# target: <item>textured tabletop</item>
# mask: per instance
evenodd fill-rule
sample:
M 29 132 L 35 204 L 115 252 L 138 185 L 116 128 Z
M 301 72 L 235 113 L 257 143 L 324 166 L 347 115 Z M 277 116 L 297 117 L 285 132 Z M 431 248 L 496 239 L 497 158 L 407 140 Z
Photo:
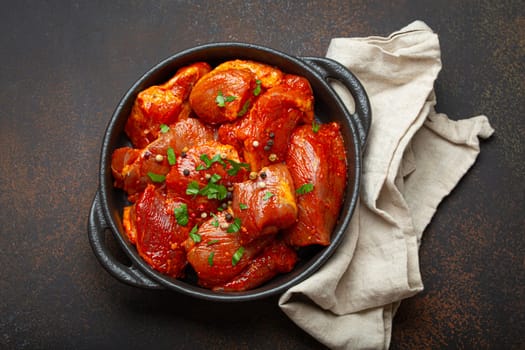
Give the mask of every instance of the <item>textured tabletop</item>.
M 109 119 L 121 97 L 137 78 L 159 61 L 179 51 L 200 44 L 221 41 L 249 42 L 271 47 L 296 56 L 324 56 L 332 37 L 387 35 L 418 19 L 428 24 L 440 37 L 443 67 L 436 83 L 437 109 L 455 120 L 486 113 L 496 133 L 482 144 L 478 160 L 450 196 L 443 201 L 423 237 L 419 258 L 425 291 L 402 302 L 394 320 L 391 349 L 459 348 L 516 349 L 525 347 L 525 164 L 525 9 L 520 1 L 270 1 L 207 1 L 20 1 L 5 3 L 0 14 L 0 148 L 0 245 L 2 249 L 0 260 L 0 349 L 39 349 L 151 348 L 160 349 L 319 349 L 323 346 L 291 322 L 278 307 L 276 298 L 238 304 L 219 304 L 190 298 L 173 292 L 144 290 L 122 284 L 109 275 L 96 260 L 87 238 L 87 220 L 90 206 L 97 189 L 101 142 Z

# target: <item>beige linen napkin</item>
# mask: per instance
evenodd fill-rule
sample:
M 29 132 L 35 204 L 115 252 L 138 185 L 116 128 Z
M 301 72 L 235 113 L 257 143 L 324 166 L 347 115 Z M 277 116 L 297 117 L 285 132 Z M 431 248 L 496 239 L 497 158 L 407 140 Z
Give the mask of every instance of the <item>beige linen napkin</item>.
M 423 22 L 417 21 L 388 37 L 338 38 L 332 40 L 326 56 L 336 60 L 350 69 L 360 80 L 369 95 L 372 111 L 372 122 L 364 155 L 363 174 L 360 200 L 348 229 L 348 234 L 332 258 L 315 275 L 294 287 L 280 297 L 279 306 L 298 325 L 328 347 L 336 349 L 387 349 L 390 344 L 392 319 L 400 301 L 421 291 L 423 286 L 419 269 L 418 250 L 422 234 L 440 202 L 452 190 L 474 162 L 480 150 L 478 137 L 487 138 L 494 132 L 485 116 L 478 116 L 458 121 L 449 120 L 446 115 L 436 113 L 434 109 L 436 102 L 433 86 L 441 67 L 440 50 L 438 36 Z M 337 91 L 351 109 L 352 103 L 347 92 L 336 85 Z

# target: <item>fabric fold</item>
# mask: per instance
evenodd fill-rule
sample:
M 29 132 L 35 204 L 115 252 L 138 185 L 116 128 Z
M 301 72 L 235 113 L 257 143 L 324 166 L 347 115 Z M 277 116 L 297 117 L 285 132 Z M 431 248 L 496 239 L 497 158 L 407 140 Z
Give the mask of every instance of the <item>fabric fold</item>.
M 387 37 L 347 38 L 332 38 L 326 56 L 339 62 L 351 70 L 362 83 L 369 96 L 372 110 L 372 120 L 366 148 L 363 154 L 363 167 L 360 199 L 343 241 L 330 260 L 310 278 L 295 286 L 282 295 L 279 301 L 280 308 L 298 325 L 328 347 L 338 349 L 385 349 L 389 347 L 392 319 L 400 301 L 423 290 L 423 282 L 420 275 L 418 250 L 422 235 L 442 199 L 452 190 L 474 162 L 479 152 L 479 138 L 487 138 L 494 132 L 485 115 L 452 122 L 446 115 L 435 112 L 436 98 L 434 91 L 434 83 L 441 69 L 441 60 L 438 36 L 423 22 L 417 21 Z M 348 107 L 354 105 L 349 96 L 337 86 L 333 86 Z

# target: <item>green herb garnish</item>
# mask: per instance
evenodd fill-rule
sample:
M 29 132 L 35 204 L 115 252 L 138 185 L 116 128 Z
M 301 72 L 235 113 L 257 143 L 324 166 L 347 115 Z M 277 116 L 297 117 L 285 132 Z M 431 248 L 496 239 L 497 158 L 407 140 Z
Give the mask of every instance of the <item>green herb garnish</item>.
M 239 207 L 241 210 L 245 210 L 248 209 L 248 205 L 247 205 L 243 203 L 239 203 Z
M 167 157 L 169 165 L 175 165 L 176 163 L 176 157 L 173 147 L 172 149 L 171 147 L 167 149 Z
M 189 222 L 189 218 L 187 208 L 187 204 L 183 203 L 179 205 L 179 206 L 174 208 L 174 213 L 177 223 L 182 226 L 186 226 Z
M 243 255 L 244 251 L 244 247 L 240 246 L 233 255 L 232 258 L 232 266 L 234 266 L 239 262 Z
M 207 242 L 207 244 L 208 246 L 213 245 L 218 243 L 219 241 L 218 239 L 214 239 Z
M 160 127 L 160 131 L 161 133 L 165 133 L 169 131 L 170 129 L 170 127 L 169 126 L 165 124 L 161 124 Z
M 240 231 L 241 227 L 241 221 L 239 218 L 235 218 L 233 223 L 228 226 L 227 231 L 229 233 L 235 233 L 239 231 Z
M 222 200 L 226 198 L 228 192 L 226 187 L 222 185 L 215 184 L 215 183 L 210 182 L 204 187 L 198 191 L 198 194 L 205 196 L 209 199 L 215 199 Z
M 274 194 L 270 192 L 266 192 L 263 198 L 264 202 L 265 201 L 269 199 L 274 196 L 275 196 Z
M 244 104 L 242 108 L 238 113 L 237 116 L 240 117 L 244 116 L 249 110 L 251 103 L 250 99 L 249 101 L 248 99 Z
M 313 121 L 312 122 L 312 130 L 315 134 L 316 133 L 319 131 L 320 125 L 321 124 L 318 124 L 315 120 Z
M 296 189 L 296 194 L 301 195 L 306 194 L 312 191 L 313 191 L 314 185 L 311 183 L 307 183 L 300 186 L 300 187 Z
M 209 182 L 213 183 L 217 183 L 222 177 L 218 174 L 215 174 L 215 173 L 210 177 Z
M 153 173 L 154 172 L 148 172 L 147 175 L 150 179 L 153 182 L 160 183 L 165 181 L 166 177 L 165 175 Z
M 196 243 L 198 243 L 200 242 L 202 238 L 201 237 L 197 232 L 198 232 L 198 227 L 196 224 L 191 230 L 189 233 L 189 237 Z
M 219 90 L 217 94 L 217 96 L 215 100 L 216 104 L 220 107 L 225 107 L 225 103 L 234 101 L 236 98 L 237 97 L 232 95 L 228 96 L 224 96 L 221 90 Z
M 189 195 L 193 195 L 195 196 L 199 194 L 199 185 L 197 181 L 191 181 L 188 185 L 186 190 L 186 194 Z
M 250 167 L 249 164 L 245 163 L 233 161 L 234 160 L 227 159 L 227 161 L 231 166 L 231 168 L 227 170 L 228 175 L 233 176 L 237 175 L 241 168 L 244 168 L 249 171 Z
M 213 266 L 213 259 L 215 254 L 216 253 L 212 251 L 209 255 L 208 258 L 208 262 L 209 266 Z
M 260 94 L 261 90 L 261 80 L 257 79 L 256 82 L 256 86 L 254 90 L 253 89 L 253 94 L 254 96 L 258 96 Z
M 201 164 L 196 167 L 196 170 L 204 170 L 208 169 L 215 163 L 219 163 L 223 165 L 224 166 L 226 165 L 219 154 L 215 155 L 211 160 L 207 154 L 200 154 L 200 159 L 206 164 L 204 165 Z

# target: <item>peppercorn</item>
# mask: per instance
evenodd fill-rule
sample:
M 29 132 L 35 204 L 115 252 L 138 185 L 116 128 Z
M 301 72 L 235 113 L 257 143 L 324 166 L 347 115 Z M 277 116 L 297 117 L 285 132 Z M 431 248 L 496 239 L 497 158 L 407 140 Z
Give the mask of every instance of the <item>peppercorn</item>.
M 190 175 L 190 171 L 188 169 L 184 169 L 183 171 L 183 175 L 185 176 L 189 176 Z

